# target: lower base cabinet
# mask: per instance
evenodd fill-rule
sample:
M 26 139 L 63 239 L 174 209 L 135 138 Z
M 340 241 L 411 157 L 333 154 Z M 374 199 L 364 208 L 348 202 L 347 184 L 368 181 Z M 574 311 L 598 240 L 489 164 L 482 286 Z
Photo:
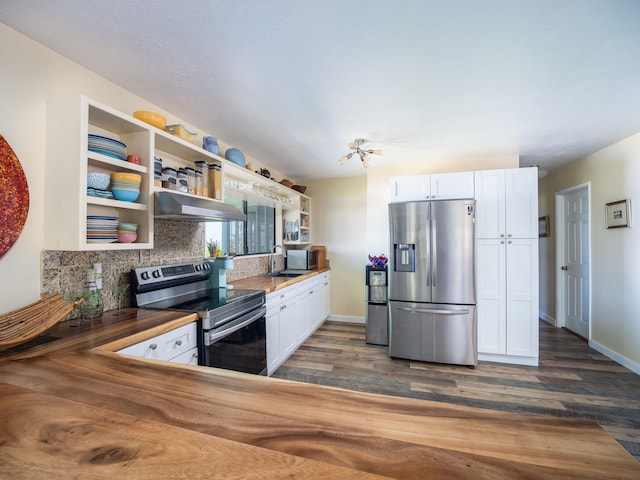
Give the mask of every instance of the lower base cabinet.
M 477 260 L 477 270 L 478 354 L 480 360 L 536 366 L 538 362 L 538 239 L 478 239 L 476 244 Z
M 198 365 L 197 336 L 197 331 L 196 322 L 191 323 L 148 339 L 117 351 L 119 353 L 144 358 L 148 358 L 167 361 L 174 363 L 193 365 Z
M 330 302 L 330 272 L 324 272 L 307 280 L 268 294 L 266 298 L 267 315 L 266 320 L 268 376 L 274 373 L 277 369 L 324 321 L 329 316 Z

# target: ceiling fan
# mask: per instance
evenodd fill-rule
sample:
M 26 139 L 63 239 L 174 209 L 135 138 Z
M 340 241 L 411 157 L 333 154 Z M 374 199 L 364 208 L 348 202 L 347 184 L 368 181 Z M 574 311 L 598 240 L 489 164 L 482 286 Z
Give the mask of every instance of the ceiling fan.
M 348 160 L 355 154 L 356 154 L 360 157 L 363 167 L 366 168 L 368 167 L 368 161 L 372 158 L 371 155 L 383 155 L 383 150 L 365 149 L 367 150 L 361 148 L 364 143 L 366 143 L 366 139 L 354 139 L 353 142 L 349 143 L 348 146 L 353 151 L 345 155 L 339 160 L 339 164 L 342 165 Z

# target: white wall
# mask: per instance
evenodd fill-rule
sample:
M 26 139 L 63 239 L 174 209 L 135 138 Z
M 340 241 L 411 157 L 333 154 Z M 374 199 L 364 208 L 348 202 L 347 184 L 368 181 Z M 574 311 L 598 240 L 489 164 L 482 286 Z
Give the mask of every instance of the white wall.
M 367 211 L 366 176 L 305 181 L 308 187 L 307 193 L 312 199 L 311 221 L 312 245 L 323 245 L 327 247 L 327 257 L 330 261 L 331 271 L 331 316 L 336 317 L 364 317 L 365 305 L 365 278 L 364 267 L 367 262 L 366 244 L 367 240 Z M 343 320 L 355 320 L 352 318 L 343 318 Z
M 640 373 L 640 258 L 640 231 L 637 217 L 632 219 L 631 228 L 607 229 L 605 219 L 605 203 L 627 198 L 631 200 L 632 208 L 640 199 L 640 133 L 549 174 L 540 181 L 539 215 L 550 215 L 552 228 L 551 238 L 540 240 L 540 313 L 553 321 L 556 317 L 556 272 L 558 267 L 555 263 L 555 192 L 590 181 L 591 195 L 590 233 L 591 237 L 591 332 L 590 345 Z

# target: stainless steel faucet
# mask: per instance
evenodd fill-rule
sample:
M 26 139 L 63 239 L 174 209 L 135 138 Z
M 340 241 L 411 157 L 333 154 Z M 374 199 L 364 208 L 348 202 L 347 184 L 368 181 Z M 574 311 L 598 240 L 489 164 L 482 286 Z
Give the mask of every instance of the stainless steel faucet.
M 282 250 L 283 258 L 286 258 L 286 252 L 283 246 L 278 244 L 277 244 L 272 247 L 272 248 L 269 259 L 269 269 L 268 273 L 274 273 L 275 269 L 275 262 L 274 253 L 276 252 L 276 248 L 278 247 Z

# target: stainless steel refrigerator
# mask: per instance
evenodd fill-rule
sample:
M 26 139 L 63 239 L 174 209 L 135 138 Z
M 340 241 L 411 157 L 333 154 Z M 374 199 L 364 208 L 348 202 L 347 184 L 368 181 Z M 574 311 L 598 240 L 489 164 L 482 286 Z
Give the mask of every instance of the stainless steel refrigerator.
M 452 200 L 448 201 L 420 201 L 389 204 L 390 238 L 389 291 L 389 354 L 393 357 L 433 362 L 475 366 L 477 362 L 477 336 L 474 261 L 474 246 L 475 200 Z

